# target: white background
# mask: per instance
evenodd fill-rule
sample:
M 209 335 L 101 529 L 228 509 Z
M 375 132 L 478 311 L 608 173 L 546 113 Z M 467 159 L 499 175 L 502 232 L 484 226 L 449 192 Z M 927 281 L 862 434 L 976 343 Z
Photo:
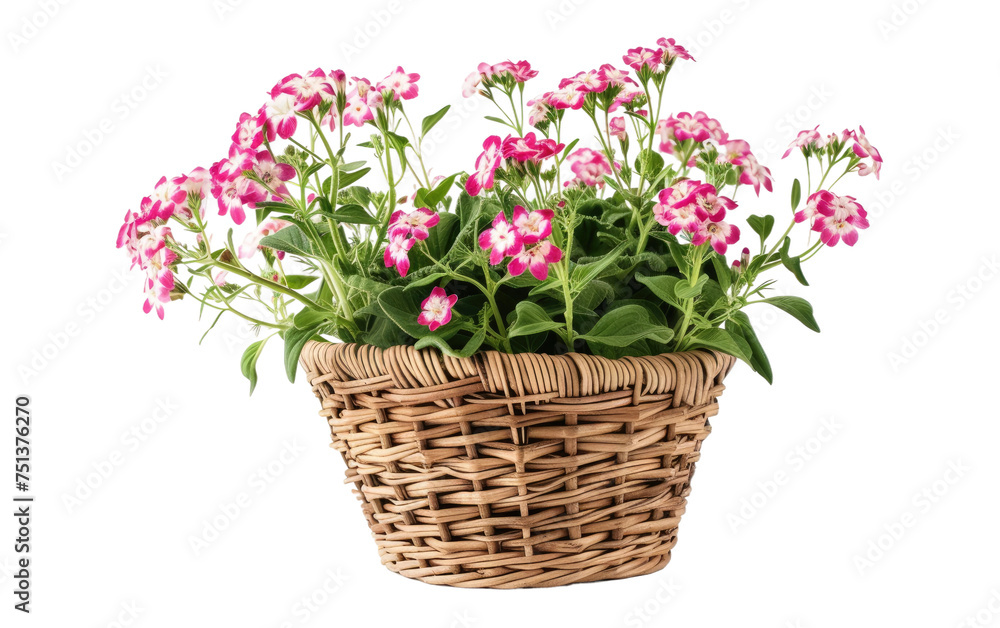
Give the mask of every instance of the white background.
M 995 144 L 998 4 L 991 2 L 728 0 L 701 2 L 550 1 L 357 3 L 184 0 L 171 2 L 81 1 L 46 2 L 11 0 L 4 3 L 2 61 L 5 201 L 0 218 L 3 377 L 0 401 L 12 410 L 15 394 L 31 394 L 34 414 L 33 614 L 12 611 L 13 519 L 0 522 L 0 624 L 24 626 L 256 626 L 344 625 L 453 626 L 571 625 L 914 626 L 1000 625 L 996 393 L 997 232 Z M 546 590 L 470 591 L 430 586 L 394 575 L 380 565 L 368 532 L 306 382 L 285 380 L 277 345 L 261 360 L 261 384 L 251 400 L 237 364 L 247 336 L 239 324 L 221 324 L 200 346 L 196 307 L 174 302 L 164 323 L 143 314 L 140 278 L 118 279 L 128 264 L 113 243 L 121 219 L 162 175 L 172 176 L 223 157 L 240 111 L 256 111 L 272 84 L 287 74 L 322 67 L 378 80 L 397 65 L 421 74 L 420 97 L 408 106 L 417 118 L 452 102 L 444 139 L 431 157 L 440 173 L 471 168 L 486 130 L 487 103 L 461 100 L 460 81 L 481 61 L 528 58 L 541 72 L 528 93 L 550 89 L 560 78 L 608 62 L 619 64 L 626 48 L 653 44 L 659 36 L 675 37 L 699 59 L 670 78 L 667 110 L 704 110 L 753 146 L 778 179 L 777 191 L 758 200 L 743 191 L 739 213 L 786 211 L 790 181 L 801 174 L 801 159 L 777 160 L 800 127 L 836 131 L 862 123 L 886 160 L 881 182 L 848 176 L 840 185 L 869 208 L 872 225 L 855 248 L 827 250 L 806 268 L 812 288 L 783 281 L 782 291 L 811 299 L 824 333 L 815 335 L 779 313 L 755 313 L 777 377 L 771 388 L 742 365 L 732 374 L 698 470 L 672 562 L 662 573 L 635 579 Z M 244 508 L 208 549 L 195 553 L 190 541 L 243 494 Z M 11 497 L 12 418 L 3 427 L 3 500 Z M 86 155 L 58 177 L 55 167 L 81 146 Z M 149 430 L 158 400 L 172 410 Z M 322 592 L 331 572 L 341 580 L 332 596 Z M 115 457 L 109 478 L 92 475 Z M 323 601 L 305 616 L 302 598 Z M 264 483 L 259 468 L 281 470 Z M 122 437 L 137 427 L 143 441 Z

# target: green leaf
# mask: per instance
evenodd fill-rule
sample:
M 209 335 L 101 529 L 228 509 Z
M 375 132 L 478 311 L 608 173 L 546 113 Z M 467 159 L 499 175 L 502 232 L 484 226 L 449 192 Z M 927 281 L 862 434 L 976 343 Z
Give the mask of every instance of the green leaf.
M 573 269 L 571 278 L 574 287 L 577 291 L 581 290 L 592 280 L 600 277 L 602 272 L 617 261 L 627 246 L 629 242 L 622 242 L 614 249 L 599 260 L 585 264 L 579 264 Z
M 289 288 L 297 290 L 306 287 L 318 278 L 317 276 L 301 275 L 285 275 L 284 279 Z
M 434 189 L 429 191 L 425 188 L 421 188 L 415 193 L 413 206 L 417 208 L 433 208 L 444 199 L 451 188 L 455 180 L 461 173 L 456 173 L 440 182 Z
M 350 172 L 358 169 L 364 166 L 366 162 L 364 161 L 357 161 L 348 163 L 339 166 L 339 170 L 341 173 Z
M 422 122 L 421 127 L 421 133 L 422 137 L 427 135 L 430 130 L 444 117 L 450 108 L 449 104 L 436 112 L 425 117 Z
M 661 276 L 649 277 L 640 274 L 636 274 L 635 279 L 649 288 L 652 293 L 661 300 L 678 309 L 683 309 L 683 305 L 676 295 L 676 284 L 681 280 L 677 277 L 666 275 Z
M 252 395 L 257 383 L 256 363 L 267 341 L 270 337 L 252 343 L 244 352 L 241 359 L 241 368 L 242 374 L 250 381 L 250 394 Z
M 306 342 L 316 334 L 317 326 L 309 328 L 305 329 L 288 328 L 284 332 L 284 358 L 286 374 L 290 382 L 294 383 L 297 371 L 299 358 L 302 350 Z
M 762 249 L 767 238 L 772 231 L 776 219 L 771 215 L 762 216 L 752 215 L 748 217 L 747 221 L 752 230 L 759 235 Z
M 660 174 L 664 167 L 665 163 L 663 158 L 658 152 L 648 149 L 644 149 L 638 155 L 634 163 L 636 171 L 640 173 L 648 181 L 653 181 Z
M 339 180 L 340 189 L 344 189 L 359 180 L 368 173 L 372 169 L 369 167 L 365 167 L 351 172 L 346 172 L 341 169 Z
M 458 358 L 470 357 L 479 349 L 485 340 L 487 331 L 483 328 L 477 331 L 466 343 L 462 349 L 456 350 L 451 347 L 446 341 L 439 336 L 434 335 L 426 336 L 418 340 L 415 345 L 416 350 L 428 347 L 433 347 L 447 355 Z
M 449 276 L 448 273 L 440 272 L 435 272 L 419 278 L 415 279 L 404 287 L 404 291 L 408 291 L 412 289 L 425 286 L 437 282 L 441 279 Z
M 803 298 L 791 296 L 777 296 L 764 299 L 758 302 L 770 304 L 789 314 L 808 328 L 816 332 L 821 332 L 813 314 L 813 309 L 810 303 Z
M 273 211 L 288 213 L 297 211 L 296 207 L 288 203 L 271 201 L 262 201 L 254 203 L 255 209 L 266 209 Z
M 564 325 L 553 321 L 542 307 L 531 301 L 522 301 L 517 304 L 515 311 L 516 318 L 508 330 L 508 337 L 512 338 L 520 336 L 524 336 L 546 332 L 562 328 Z
M 385 315 L 407 334 L 413 338 L 419 339 L 434 334 L 446 339 L 452 336 L 459 331 L 459 326 L 455 324 L 458 317 L 453 311 L 453 320 L 434 332 L 430 331 L 428 326 L 419 324 L 417 320 L 421 311 L 420 304 L 421 299 L 412 293 L 405 293 L 402 287 L 395 286 L 380 293 L 377 298 L 378 303 Z
M 706 274 L 701 274 L 692 286 L 688 280 L 680 280 L 675 286 L 675 293 L 678 299 L 683 300 L 696 297 L 701 293 L 702 289 L 709 278 Z
M 801 268 L 801 261 L 800 257 L 790 257 L 789 251 L 791 240 L 787 236 L 779 252 L 781 261 L 784 266 L 793 273 L 797 280 L 803 285 L 809 285 L 805 278 Z
M 315 328 L 322 323 L 329 319 L 330 313 L 317 310 L 310 307 L 306 307 L 293 316 L 293 324 L 295 328 L 302 330 Z
M 507 121 L 494 116 L 484 116 L 485 119 L 494 122 L 501 124 L 505 126 L 511 126 Z
M 637 341 L 649 338 L 662 343 L 667 343 L 673 338 L 673 331 L 668 327 L 660 325 L 654 322 L 647 311 L 639 305 L 626 305 L 604 314 L 588 333 L 580 336 L 593 350 L 593 345 L 603 345 L 615 347 L 626 347 Z
M 323 214 L 337 222 L 347 224 L 359 224 L 372 225 L 376 224 L 375 218 L 371 216 L 365 208 L 359 205 L 352 204 L 342 206 L 335 211 L 329 214 Z
M 732 274 L 731 269 L 723 256 L 713 252 L 710 257 L 716 276 L 716 278 L 723 292 L 728 292 L 732 281 Z
M 740 336 L 734 334 L 730 331 L 722 328 L 701 329 L 691 336 L 689 347 L 694 348 L 705 348 L 717 350 L 736 357 L 750 364 L 752 350 L 745 340 Z
M 800 181 L 796 178 L 793 183 L 791 194 L 791 208 L 794 213 L 797 209 L 801 198 L 801 186 Z
M 742 338 L 751 349 L 749 364 L 753 370 L 762 376 L 769 384 L 773 384 L 773 376 L 771 366 L 747 315 L 741 311 L 737 311 L 731 314 L 731 318 L 725 322 L 725 329 L 733 334 Z
M 315 173 L 328 164 L 325 162 L 316 162 L 304 170 L 301 175 L 301 180 L 306 180 Z
M 298 226 L 293 224 L 288 226 L 273 234 L 262 238 L 260 242 L 260 246 L 268 247 L 274 249 L 294 254 L 303 257 L 310 257 L 314 255 L 312 243 L 304 233 Z

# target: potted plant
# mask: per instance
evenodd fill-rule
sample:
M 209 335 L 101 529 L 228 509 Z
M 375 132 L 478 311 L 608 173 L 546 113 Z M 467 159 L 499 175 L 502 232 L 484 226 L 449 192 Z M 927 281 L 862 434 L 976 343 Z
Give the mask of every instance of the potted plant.
M 377 83 L 336 71 L 289 75 L 277 83 L 258 112 L 241 114 L 226 158 L 178 177 L 161 179 L 137 211 L 128 211 L 117 240 L 147 277 L 144 309 L 161 317 L 171 300 L 194 300 L 215 321 L 227 313 L 245 319 L 261 331 L 241 359 L 252 392 L 257 382 L 256 363 L 266 346 L 281 343 L 289 380 L 302 363 L 361 502 L 385 565 L 406 576 L 437 584 L 503 588 L 549 586 L 651 573 L 667 564 L 698 457 L 727 374 L 737 358 L 771 382 L 771 366 L 743 308 L 770 304 L 819 332 L 810 304 L 797 296 L 768 296 L 774 271 L 787 272 L 804 285 L 803 263 L 840 242 L 852 247 L 869 222 L 859 201 L 832 189 L 848 173 L 879 176 L 882 160 L 862 129 L 822 135 L 815 129 L 801 132 L 788 148 L 805 156 L 807 184 L 792 182 L 790 213 L 744 217 L 755 235 L 741 247 L 736 196 L 773 190 L 771 174 L 749 148 L 703 112 L 664 115 L 664 84 L 674 64 L 694 61 L 673 39 L 660 39 L 656 47 L 628 49 L 620 66 L 610 64 L 563 79 L 550 92 L 525 100 L 525 87 L 538 74 L 526 61 L 482 64 L 466 78 L 463 93 L 495 104 L 500 133 L 486 137 L 468 172 L 436 174 L 422 152 L 423 142 L 449 108 L 410 120 L 421 77 L 399 67 Z M 571 137 L 571 119 L 587 124 L 583 137 Z

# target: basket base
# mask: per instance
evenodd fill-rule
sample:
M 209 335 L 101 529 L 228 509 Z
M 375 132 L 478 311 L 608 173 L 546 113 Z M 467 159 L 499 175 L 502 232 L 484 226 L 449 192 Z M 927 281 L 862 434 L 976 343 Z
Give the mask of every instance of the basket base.
M 483 554 L 481 559 L 464 554 L 456 554 L 450 559 L 446 557 L 429 560 L 439 565 L 419 568 L 416 561 L 400 560 L 402 548 L 396 543 L 379 541 L 382 562 L 389 570 L 409 578 L 430 584 L 467 588 L 484 588 L 505 589 L 553 587 L 579 583 L 628 578 L 650 574 L 662 570 L 670 561 L 672 549 L 676 543 L 676 536 L 664 537 L 662 542 L 650 543 L 648 538 L 612 542 L 608 548 L 595 547 L 588 551 L 573 554 L 541 553 L 528 557 L 520 553 L 496 554 Z M 412 548 L 407 553 L 427 555 L 428 547 Z M 480 562 L 481 568 L 469 569 Z

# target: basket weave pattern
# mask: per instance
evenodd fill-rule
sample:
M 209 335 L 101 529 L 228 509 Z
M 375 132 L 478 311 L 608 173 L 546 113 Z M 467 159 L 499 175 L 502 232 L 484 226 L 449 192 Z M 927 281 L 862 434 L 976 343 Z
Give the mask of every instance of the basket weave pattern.
M 301 358 L 331 429 L 333 444 L 347 462 L 347 482 L 355 485 L 383 563 L 394 572 L 430 583 L 464 587 L 511 588 L 552 586 L 641 575 L 661 569 L 668 563 L 702 441 L 711 430 L 708 419 L 716 414 L 723 380 L 735 361 L 722 353 L 701 351 L 614 360 L 580 354 L 557 355 L 484 353 L 460 359 L 403 346 L 384 350 L 364 345 L 308 342 Z

